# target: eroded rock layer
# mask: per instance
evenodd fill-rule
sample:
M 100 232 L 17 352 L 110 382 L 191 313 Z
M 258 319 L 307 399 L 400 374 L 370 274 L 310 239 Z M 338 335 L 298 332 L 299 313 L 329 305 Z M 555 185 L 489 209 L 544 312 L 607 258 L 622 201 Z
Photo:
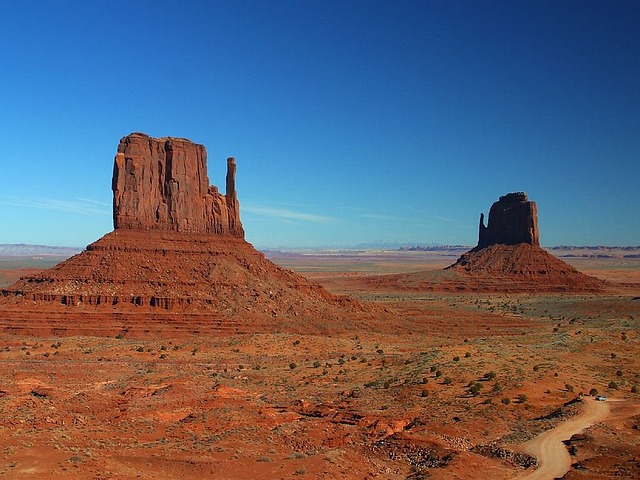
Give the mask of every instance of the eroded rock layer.
M 477 281 L 483 278 L 498 288 L 502 284 L 504 290 L 528 291 L 602 291 L 606 284 L 600 280 L 582 273 L 575 268 L 550 254 L 538 246 L 521 243 L 516 245 L 493 245 L 483 248 L 476 248 L 462 255 L 455 264 L 446 268 L 472 276 Z
M 88 246 L 85 251 L 41 273 L 26 277 L 1 292 L 0 320 L 9 312 L 40 311 L 45 312 L 64 311 L 66 315 L 81 315 L 80 319 L 95 316 L 108 323 L 112 314 L 132 312 L 139 316 L 145 314 L 157 320 L 175 320 L 188 323 L 191 318 L 205 318 L 204 323 L 212 327 L 217 320 L 232 321 L 244 332 L 258 331 L 267 325 L 271 328 L 294 321 L 302 331 L 322 329 L 322 322 L 373 310 L 348 298 L 332 295 L 320 286 L 295 273 L 279 267 L 268 260 L 244 239 L 220 235 L 120 229 L 110 233 Z M 43 321 L 50 313 L 42 313 Z

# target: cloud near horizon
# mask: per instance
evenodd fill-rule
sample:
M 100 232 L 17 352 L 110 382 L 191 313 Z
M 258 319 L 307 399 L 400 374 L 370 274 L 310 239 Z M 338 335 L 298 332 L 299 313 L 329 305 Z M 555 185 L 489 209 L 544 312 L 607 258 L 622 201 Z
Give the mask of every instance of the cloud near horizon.
M 268 207 L 256 207 L 243 205 L 240 209 L 244 212 L 260 216 L 271 218 L 276 218 L 284 220 L 293 221 L 295 220 L 316 223 L 333 223 L 337 222 L 334 218 L 318 215 L 303 213 L 285 209 Z
M 108 216 L 112 215 L 112 205 L 106 203 L 83 198 L 71 200 L 41 199 L 31 199 L 18 197 L 2 196 L 0 199 L 0 205 L 41 209 L 71 212 L 87 215 Z

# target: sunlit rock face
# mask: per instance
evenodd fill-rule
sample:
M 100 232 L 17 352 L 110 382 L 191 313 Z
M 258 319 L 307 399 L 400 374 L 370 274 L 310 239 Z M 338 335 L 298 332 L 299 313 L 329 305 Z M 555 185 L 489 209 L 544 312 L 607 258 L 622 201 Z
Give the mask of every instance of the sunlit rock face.
M 197 233 L 214 233 L 244 238 L 235 186 L 235 162 L 232 157 L 227 160 L 226 194 L 222 195 L 216 186 L 210 186 L 207 174 L 207 156 L 205 147 L 182 138 L 153 138 L 141 133 L 133 133 L 121 139 L 115 156 L 112 182 L 114 229 L 157 230 Z

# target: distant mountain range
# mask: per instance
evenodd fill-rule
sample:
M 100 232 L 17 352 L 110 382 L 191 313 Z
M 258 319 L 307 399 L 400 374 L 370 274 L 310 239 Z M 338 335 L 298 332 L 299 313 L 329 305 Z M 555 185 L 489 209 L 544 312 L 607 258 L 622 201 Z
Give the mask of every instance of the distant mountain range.
M 640 246 L 611 247 L 607 246 L 568 246 L 563 245 L 543 248 L 558 257 L 575 258 L 640 258 Z M 0 257 L 60 257 L 67 258 L 81 252 L 83 248 L 24 244 L 0 244 Z M 379 243 L 363 244 L 352 247 L 341 247 L 339 251 L 378 249 L 420 252 L 418 251 L 431 252 L 463 253 L 474 247 L 459 245 L 440 245 L 410 246 L 386 245 L 386 249 Z M 315 249 L 311 248 L 299 249 L 282 247 L 273 251 L 294 252 L 299 251 L 327 251 L 326 247 Z M 263 251 L 271 251 L 271 248 Z
M 571 246 L 562 245 L 551 247 L 542 247 L 556 257 L 571 258 L 640 258 L 640 246 Z M 473 247 L 457 245 L 441 245 L 437 246 L 423 246 L 403 247 L 398 250 L 405 251 L 444 252 L 459 252 L 463 253 Z
M 82 248 L 72 247 L 64 247 L 40 245 L 20 244 L 0 244 L 0 257 L 69 257 L 81 252 Z

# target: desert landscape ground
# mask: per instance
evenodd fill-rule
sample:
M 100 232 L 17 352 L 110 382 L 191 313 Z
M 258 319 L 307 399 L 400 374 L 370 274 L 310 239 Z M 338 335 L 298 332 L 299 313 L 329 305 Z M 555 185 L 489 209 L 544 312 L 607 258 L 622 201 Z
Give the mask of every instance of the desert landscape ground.
M 572 464 L 564 479 L 633 478 L 640 476 L 640 386 L 638 321 L 640 317 L 640 259 L 618 252 L 606 257 L 583 253 L 553 251 L 581 271 L 608 282 L 602 292 L 578 293 L 524 291 L 509 293 L 489 291 L 442 268 L 454 263 L 460 251 L 266 252 L 269 260 L 300 273 L 335 294 L 347 294 L 378 309 L 382 321 L 305 332 L 304 325 L 243 333 L 200 326 L 201 331 L 164 328 L 160 321 L 147 323 L 146 331 L 121 329 L 115 324 L 94 325 L 93 335 L 54 331 L 35 335 L 15 327 L 19 321 L 2 319 L 0 343 L 1 380 L 0 389 L 0 475 L 10 478 L 410 478 L 459 479 L 484 478 L 528 478 L 537 463 L 527 446 L 542 433 L 580 416 L 596 391 L 608 397 L 604 419 L 565 440 Z M 19 276 L 48 266 L 33 259 L 2 261 L 2 287 L 14 282 Z M 420 282 L 398 285 L 397 276 L 419 272 Z

